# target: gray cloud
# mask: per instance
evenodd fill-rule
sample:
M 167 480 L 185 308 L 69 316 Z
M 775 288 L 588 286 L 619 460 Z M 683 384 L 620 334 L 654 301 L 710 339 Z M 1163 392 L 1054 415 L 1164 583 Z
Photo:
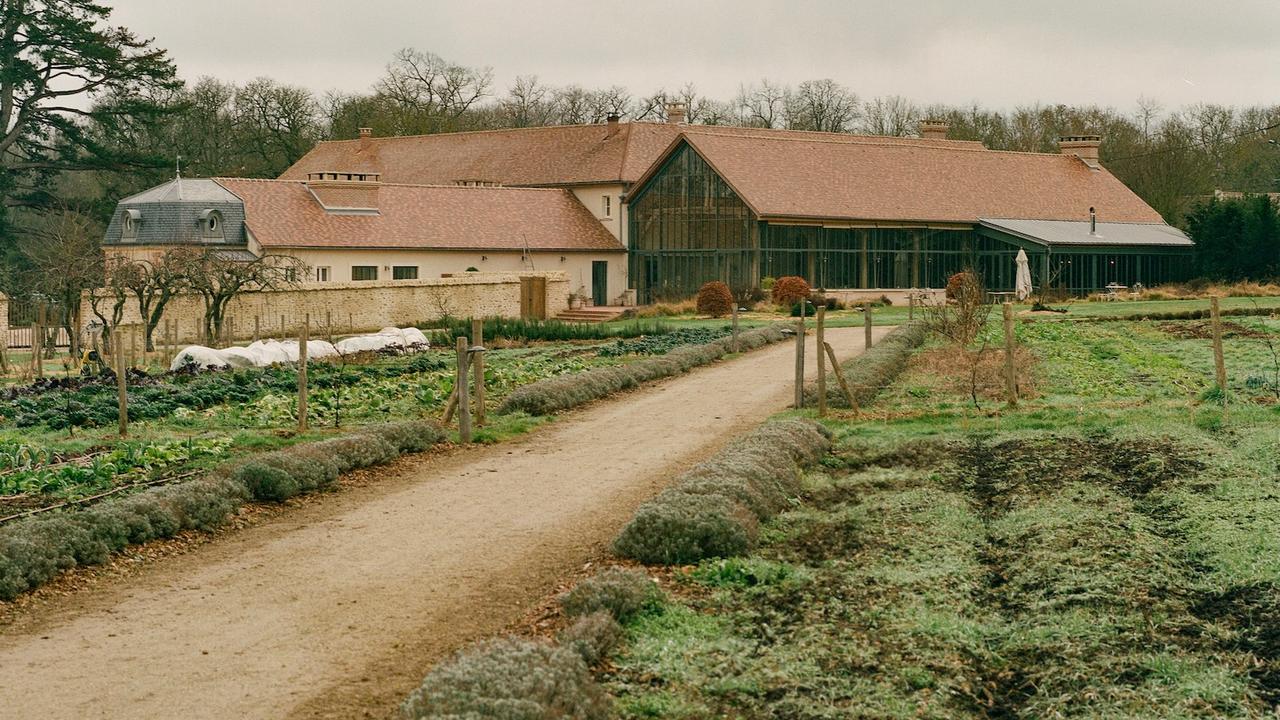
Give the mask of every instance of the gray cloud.
M 170 50 L 185 78 L 209 75 L 237 82 L 264 75 L 317 90 L 366 91 L 396 49 L 410 45 L 464 64 L 492 66 L 499 92 L 519 74 L 535 74 L 548 84 L 623 85 L 638 95 L 691 82 L 703 93 L 728 100 L 740 83 L 766 78 L 791 83 L 818 77 L 833 77 L 864 97 L 896 93 L 920 102 L 979 103 L 999 109 L 1038 102 L 1091 103 L 1129 108 L 1139 96 L 1154 98 L 1171 107 L 1198 102 L 1275 105 L 1280 84 L 1280 52 L 1274 38 L 1280 25 L 1280 4 L 1270 0 L 1189 1 L 1105 0 L 966 0 L 855 1 L 665 0 L 599 3 L 559 0 L 526 1 L 346 0 L 108 0 L 115 10 L 112 22 L 132 28 Z

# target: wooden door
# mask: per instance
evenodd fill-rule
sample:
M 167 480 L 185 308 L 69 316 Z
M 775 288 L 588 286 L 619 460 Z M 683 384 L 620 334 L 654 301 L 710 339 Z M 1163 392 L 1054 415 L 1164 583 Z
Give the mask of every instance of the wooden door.
M 546 277 L 520 277 L 520 298 L 521 318 L 526 319 L 546 319 Z
M 596 306 L 606 306 L 608 303 L 607 277 L 608 278 L 608 261 L 592 261 L 592 286 L 593 304 Z

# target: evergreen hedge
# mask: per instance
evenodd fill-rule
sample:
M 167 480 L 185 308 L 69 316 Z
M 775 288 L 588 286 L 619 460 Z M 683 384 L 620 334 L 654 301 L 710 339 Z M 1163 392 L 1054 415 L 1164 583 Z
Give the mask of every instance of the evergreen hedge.
M 518 388 L 507 397 L 498 409 L 499 414 L 522 411 L 532 415 L 545 415 L 572 408 L 651 381 L 676 375 L 717 360 L 733 352 L 733 342 L 731 336 L 702 345 L 678 347 L 661 356 L 648 358 L 617 366 L 596 368 L 582 372 L 548 378 Z M 785 339 L 779 326 L 767 326 L 739 332 L 739 348 L 743 351 L 755 349 Z

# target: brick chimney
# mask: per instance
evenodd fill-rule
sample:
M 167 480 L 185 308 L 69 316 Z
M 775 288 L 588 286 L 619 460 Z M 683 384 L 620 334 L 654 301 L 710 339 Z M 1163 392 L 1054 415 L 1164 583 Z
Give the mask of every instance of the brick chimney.
M 373 133 L 372 128 L 366 127 L 362 127 L 358 129 L 359 142 L 361 149 L 363 149 L 368 146 Z
M 375 172 L 352 172 L 323 171 L 308 173 L 306 185 L 310 191 L 326 212 L 336 214 L 377 214 L 380 183 L 380 174 Z
M 665 104 L 666 119 L 668 124 L 687 124 L 687 110 L 686 105 L 682 102 L 669 102 Z
M 617 113 L 612 113 L 607 116 L 606 123 L 607 130 L 606 131 L 606 137 L 612 137 L 617 134 L 619 127 L 620 117 Z
M 1092 169 L 1100 168 L 1099 155 L 1101 140 L 1099 135 L 1076 135 L 1074 136 L 1062 136 L 1058 140 L 1060 150 L 1063 155 L 1076 156 Z
M 950 127 L 948 121 L 940 120 L 926 119 L 919 122 L 919 134 L 922 139 L 939 140 L 943 140 L 947 139 Z

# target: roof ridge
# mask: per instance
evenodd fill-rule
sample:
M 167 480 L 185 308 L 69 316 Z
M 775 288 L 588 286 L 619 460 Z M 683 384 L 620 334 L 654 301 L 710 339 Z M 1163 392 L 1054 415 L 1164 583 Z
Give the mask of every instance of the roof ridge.
M 381 182 L 377 184 L 382 187 L 401 187 L 470 190 L 510 190 L 552 192 L 559 193 L 570 192 L 567 188 L 550 186 L 540 187 L 497 185 L 473 185 Z M 300 184 L 305 186 L 308 180 L 281 178 L 258 178 L 224 177 L 210 178 L 220 185 L 222 180 L 264 183 Z
M 1056 218 L 1027 218 L 1005 217 L 978 217 L 979 222 L 988 221 L 1001 221 L 1050 222 L 1089 223 L 1090 219 L 1084 219 L 1076 220 Z M 1145 222 L 1128 220 L 1122 221 L 1110 221 L 1099 219 L 1095 222 L 1100 225 L 1106 224 L 1113 225 L 1152 225 L 1179 229 L 1162 220 L 1158 221 Z
M 866 141 L 850 142 L 831 139 L 773 135 L 765 134 L 740 134 L 734 135 L 694 130 L 692 134 L 696 134 L 737 139 L 756 139 L 786 142 L 810 142 L 837 145 L 872 145 L 890 147 L 924 148 L 953 151 L 997 153 L 1052 158 L 1077 159 L 1076 156 L 1059 153 L 995 149 L 985 147 L 957 146 L 905 143 L 900 141 L 934 142 L 938 141 L 921 138 L 895 138 L 891 136 L 849 136 L 859 138 L 866 138 Z M 876 141 L 877 137 L 898 142 Z M 950 142 L 978 142 L 976 141 L 946 141 Z M 686 129 L 682 134 L 691 134 Z
M 496 134 L 505 133 L 515 133 L 550 130 L 593 128 L 606 129 L 607 123 L 578 123 L 574 124 L 546 125 L 517 128 L 495 128 L 480 130 L 468 130 L 427 133 L 421 133 L 409 135 L 395 135 L 373 136 L 366 138 L 334 139 L 322 140 L 316 144 L 326 143 L 331 144 L 370 141 L 417 139 L 448 136 Z

